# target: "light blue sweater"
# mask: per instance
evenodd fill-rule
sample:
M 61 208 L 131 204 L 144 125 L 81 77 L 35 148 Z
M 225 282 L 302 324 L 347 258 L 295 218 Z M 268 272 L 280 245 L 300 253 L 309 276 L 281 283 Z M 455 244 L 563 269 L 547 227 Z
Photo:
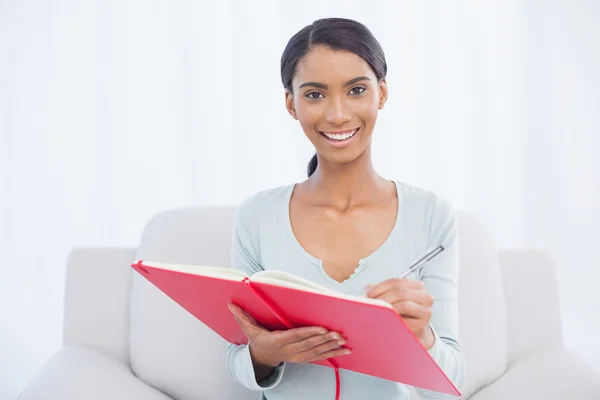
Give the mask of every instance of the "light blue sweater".
M 303 249 L 293 234 L 289 217 L 289 203 L 295 185 L 284 186 L 260 192 L 247 199 L 238 209 L 235 222 L 232 249 L 232 267 L 241 270 L 249 275 L 262 270 L 283 270 L 315 282 L 320 285 L 348 294 L 363 295 L 366 284 L 375 284 L 399 275 L 415 260 L 438 245 L 443 245 L 446 250 L 408 278 L 423 280 L 427 290 L 434 298 L 430 324 L 435 335 L 435 342 L 429 353 L 460 390 L 465 383 L 465 365 L 458 336 L 458 313 L 457 298 L 459 265 L 457 220 L 455 211 L 448 202 L 432 192 L 396 181 L 398 197 L 398 213 L 395 226 L 386 241 L 374 252 L 360 261 L 353 275 L 341 284 L 324 273 L 321 262 Z M 248 345 L 232 345 L 228 346 L 227 365 L 230 374 L 236 381 L 250 389 L 264 392 L 264 398 L 271 400 L 335 400 L 335 380 L 334 369 L 310 364 L 286 363 L 276 369 L 265 381 L 256 382 Z M 408 389 L 405 385 L 345 370 L 340 370 L 342 400 L 376 399 L 381 400 L 402 400 L 410 398 Z M 416 388 L 421 398 L 454 398 L 452 396 Z M 373 326 L 373 339 L 377 340 L 376 328 Z

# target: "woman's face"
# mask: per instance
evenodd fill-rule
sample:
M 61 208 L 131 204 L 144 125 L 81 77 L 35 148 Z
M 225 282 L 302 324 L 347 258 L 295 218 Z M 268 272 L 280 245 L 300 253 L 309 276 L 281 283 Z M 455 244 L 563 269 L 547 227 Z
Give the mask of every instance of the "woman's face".
M 384 80 L 379 82 L 368 63 L 360 57 L 350 52 L 334 51 L 324 46 L 316 46 L 298 63 L 292 84 L 293 94 L 286 91 L 286 106 L 291 115 L 300 122 L 303 130 L 316 149 L 317 153 L 328 162 L 338 164 L 352 162 L 369 147 L 378 112 L 384 105 L 387 98 L 387 87 Z

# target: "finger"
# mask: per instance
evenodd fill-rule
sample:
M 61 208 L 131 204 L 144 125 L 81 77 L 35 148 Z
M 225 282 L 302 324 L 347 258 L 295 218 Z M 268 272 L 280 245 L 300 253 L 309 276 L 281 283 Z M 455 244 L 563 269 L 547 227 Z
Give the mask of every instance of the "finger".
M 295 328 L 283 331 L 278 331 L 278 339 L 281 343 L 286 344 L 295 343 L 314 336 L 323 335 L 329 331 L 323 327 L 318 327 L 312 326 L 310 327 L 305 327 Z
M 403 318 L 405 324 L 411 332 L 415 333 L 419 331 L 423 325 L 424 324 L 420 321 L 416 319 L 412 318 Z
M 382 294 L 388 291 L 392 290 L 419 289 L 425 288 L 423 282 L 418 280 L 400 279 L 395 278 L 393 279 L 389 279 L 371 287 L 367 292 L 367 297 L 376 298 Z
M 242 308 L 233 303 L 229 303 L 229 309 L 237 320 L 244 325 L 255 325 L 255 323 L 254 319 L 249 316 Z
M 312 360 L 318 357 L 322 354 L 328 352 L 332 350 L 337 350 L 341 348 L 341 346 L 337 340 L 329 340 L 325 342 L 304 351 L 298 352 L 294 358 L 298 360 L 298 362 L 307 362 L 308 360 Z
M 380 283 L 369 287 L 367 291 L 366 296 L 370 298 L 377 298 L 382 295 L 382 294 L 391 290 L 395 285 L 395 279 L 389 279 Z
M 412 301 L 401 301 L 392 304 L 394 308 L 398 313 L 400 315 L 405 318 L 412 318 L 420 320 L 429 321 L 431 317 L 431 307 L 426 307 L 420 304 L 416 303 Z
M 433 296 L 424 289 L 418 289 L 413 292 L 413 297 L 409 299 L 425 307 L 432 307 L 434 300 Z
M 330 332 L 324 335 L 316 335 L 294 343 L 290 343 L 290 349 L 294 352 L 298 353 L 302 352 L 316 348 L 321 345 L 325 344 L 329 342 L 336 343 L 339 345 L 345 344 L 345 340 L 342 335 L 336 332 Z
M 388 291 L 384 292 L 372 298 L 385 301 L 391 304 L 402 301 L 408 301 L 413 300 L 416 296 L 412 293 L 412 289 L 406 288 L 391 287 Z
M 341 347 L 339 348 L 334 348 L 320 353 L 312 357 L 306 359 L 301 362 L 305 363 L 323 360 L 331 358 L 336 357 L 347 355 L 353 352 L 349 349 Z
M 244 333 L 249 337 L 264 329 L 257 324 L 255 320 L 242 309 L 238 306 L 230 302 L 229 308 L 233 315 L 236 321 Z
M 420 289 L 409 287 L 398 286 L 394 286 L 389 290 L 373 298 L 383 300 L 391 304 L 401 301 L 412 301 L 422 305 L 430 307 L 433 303 L 433 297 L 424 289 Z

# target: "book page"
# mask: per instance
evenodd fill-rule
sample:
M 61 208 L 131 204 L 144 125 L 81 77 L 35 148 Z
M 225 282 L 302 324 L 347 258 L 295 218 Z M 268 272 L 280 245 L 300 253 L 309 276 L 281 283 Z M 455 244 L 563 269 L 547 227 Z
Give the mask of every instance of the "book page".
M 311 289 L 318 292 L 329 292 L 336 295 L 337 292 L 326 288 L 306 279 L 286 272 L 274 270 L 270 270 L 266 271 L 261 271 L 254 274 L 250 277 L 253 281 L 270 282 L 274 281 L 277 282 L 283 282 L 289 285 L 304 289 Z
M 152 267 L 160 269 L 197 275 L 204 276 L 240 281 L 247 277 L 247 275 L 240 271 L 232 268 L 212 266 L 206 266 L 186 264 L 169 263 L 154 261 L 142 261 L 142 266 Z M 137 263 L 136 259 L 135 263 Z
M 260 282 L 279 286 L 288 287 L 294 289 L 317 293 L 334 297 L 387 307 L 392 308 L 391 304 L 382 300 L 372 299 L 365 297 L 345 294 L 319 285 L 314 282 L 286 272 L 273 270 L 261 271 L 252 275 L 251 280 L 256 282 Z

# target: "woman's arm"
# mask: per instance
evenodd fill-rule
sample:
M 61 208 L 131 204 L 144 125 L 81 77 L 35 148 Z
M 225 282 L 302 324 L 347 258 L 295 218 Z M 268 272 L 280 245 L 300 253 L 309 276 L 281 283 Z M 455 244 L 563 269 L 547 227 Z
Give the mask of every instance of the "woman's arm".
M 258 228 L 256 216 L 259 212 L 256 200 L 252 196 L 240 206 L 236 213 L 233 230 L 231 253 L 231 267 L 242 271 L 249 276 L 264 269 L 259 263 L 258 250 L 255 246 L 256 241 L 252 239 L 257 235 Z M 274 368 L 254 362 L 248 345 L 242 345 L 228 344 L 226 362 L 229 373 L 235 381 L 252 390 L 266 390 L 275 386 L 281 380 L 285 364 L 280 365 Z
M 433 298 L 430 326 L 433 337 L 433 346 L 427 351 L 460 390 L 464 387 L 466 379 L 466 363 L 463 356 L 458 334 L 459 323 L 458 300 L 459 250 L 458 226 L 456 213 L 450 203 L 436 196 L 432 207 L 429 232 L 429 249 L 443 244 L 445 251 L 430 261 L 421 271 L 421 279 L 427 291 Z M 451 398 L 452 396 L 437 392 L 416 388 L 419 396 L 425 399 L 432 398 Z
M 458 281 L 458 231 L 455 213 L 448 203 L 434 197 L 431 207 L 427 249 L 431 249 L 442 245 L 445 251 L 431 260 L 423 269 L 419 280 L 397 278 L 389 279 L 369 288 L 367 297 L 383 300 L 391 304 L 423 346 L 455 385 L 460 389 L 464 384 L 466 367 L 458 337 L 458 303 L 457 299 Z M 438 398 L 448 396 L 444 394 L 417 388 L 422 398 Z

